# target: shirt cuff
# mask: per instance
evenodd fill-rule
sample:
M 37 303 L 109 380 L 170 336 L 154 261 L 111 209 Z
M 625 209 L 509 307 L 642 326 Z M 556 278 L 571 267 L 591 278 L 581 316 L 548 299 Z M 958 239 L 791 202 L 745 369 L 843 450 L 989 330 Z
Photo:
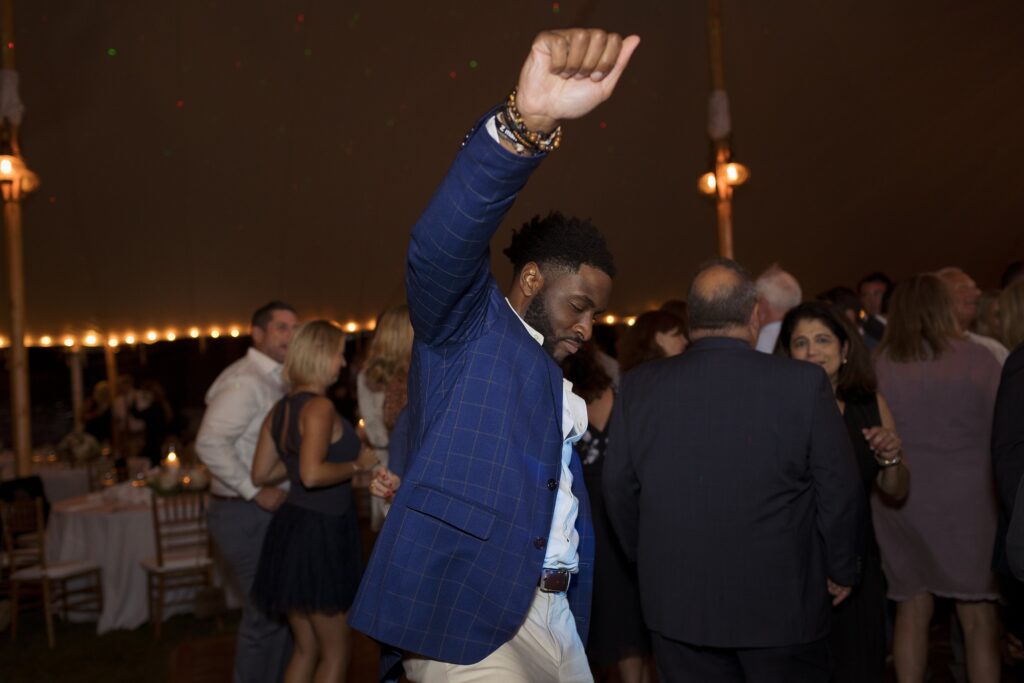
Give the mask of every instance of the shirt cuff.
M 236 489 L 240 496 L 246 500 L 252 500 L 261 489 L 262 487 L 255 486 L 249 479 L 245 481 L 242 481 Z

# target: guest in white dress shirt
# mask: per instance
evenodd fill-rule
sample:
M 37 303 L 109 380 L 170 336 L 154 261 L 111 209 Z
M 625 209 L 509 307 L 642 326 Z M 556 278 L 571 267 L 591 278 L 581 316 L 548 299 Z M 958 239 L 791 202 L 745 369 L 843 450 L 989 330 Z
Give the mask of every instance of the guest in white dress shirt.
M 778 339 L 782 321 L 787 312 L 802 302 L 802 290 L 795 277 L 781 268 L 778 264 L 773 264 L 756 279 L 756 286 L 758 294 L 760 331 L 755 349 L 764 353 L 773 353 Z
M 286 497 L 287 485 L 257 487 L 251 481 L 250 472 L 261 425 L 268 411 L 286 392 L 281 376 L 281 367 L 297 323 L 294 308 L 282 302 L 271 302 L 257 310 L 252 317 L 252 346 L 243 357 L 223 370 L 206 394 L 207 407 L 196 441 L 196 451 L 213 475 L 208 525 L 219 555 L 227 564 L 227 578 L 246 600 L 237 637 L 234 676 L 236 682 L 279 680 L 290 656 L 291 636 L 286 622 L 264 615 L 250 603 L 249 596 L 265 533 L 274 512 Z

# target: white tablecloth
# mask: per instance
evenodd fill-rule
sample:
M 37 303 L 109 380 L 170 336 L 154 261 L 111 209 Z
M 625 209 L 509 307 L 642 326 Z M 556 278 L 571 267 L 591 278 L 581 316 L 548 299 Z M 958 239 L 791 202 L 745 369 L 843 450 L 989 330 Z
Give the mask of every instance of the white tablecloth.
M 89 474 L 86 468 L 71 468 L 61 463 L 44 462 L 32 462 L 32 473 L 41 478 L 46 498 L 51 505 L 57 502 L 71 498 L 84 495 L 89 492 Z M 13 453 L 2 453 L 0 457 L 0 482 L 16 478 L 16 461 Z
M 116 629 L 134 629 L 148 621 L 146 575 L 140 564 L 143 559 L 155 557 L 155 535 L 149 498 L 152 494 L 147 487 L 135 488 L 125 484 L 81 497 L 64 501 L 52 507 L 47 533 L 47 561 L 91 560 L 101 566 L 104 604 L 97 626 L 98 635 Z M 165 618 L 174 614 L 191 611 L 191 605 L 186 604 L 165 608 Z M 88 621 L 91 616 L 71 614 L 71 621 Z

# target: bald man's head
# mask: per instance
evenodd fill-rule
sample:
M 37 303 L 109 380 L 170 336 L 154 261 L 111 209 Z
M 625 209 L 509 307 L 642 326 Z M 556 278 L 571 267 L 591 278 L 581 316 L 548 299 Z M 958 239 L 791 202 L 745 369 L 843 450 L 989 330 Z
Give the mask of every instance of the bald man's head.
M 710 336 L 705 333 L 717 333 L 741 330 L 748 333 L 758 297 L 757 290 L 746 270 L 734 261 L 720 258 L 708 262 L 699 269 L 691 284 L 688 296 L 688 303 L 690 318 L 690 331 L 698 336 Z

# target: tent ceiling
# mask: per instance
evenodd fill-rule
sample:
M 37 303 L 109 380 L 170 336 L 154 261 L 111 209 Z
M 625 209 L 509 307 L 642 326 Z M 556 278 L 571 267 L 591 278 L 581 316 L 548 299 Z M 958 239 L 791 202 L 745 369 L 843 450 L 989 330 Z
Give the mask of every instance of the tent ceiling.
M 244 323 L 250 310 L 272 297 L 291 301 L 305 314 L 364 321 L 403 297 L 402 267 L 407 234 L 476 116 L 503 97 L 536 30 L 580 23 L 639 33 L 644 42 L 613 100 L 588 119 L 566 125 L 565 146 L 538 171 L 499 232 L 493 253 L 499 282 L 509 276 L 500 252 L 515 225 L 552 207 L 590 217 L 607 233 L 620 265 L 611 309 L 632 314 L 663 299 L 684 296 L 689 272 L 716 249 L 713 208 L 694 189 L 709 160 L 704 113 L 709 82 L 704 1 L 560 2 L 557 14 L 550 3 L 368 2 L 205 0 L 124 3 L 35 0 L 17 5 L 17 58 L 24 103 L 23 149 L 44 185 L 27 203 L 24 220 L 29 332 L 35 335 L 93 328 L 120 332 L 154 327 Z M 736 257 L 755 272 L 777 259 L 800 278 L 808 295 L 879 268 L 897 276 L 958 263 L 989 287 L 1010 260 L 1024 258 L 1024 3 L 724 0 L 724 40 L 736 154 L 753 172 L 734 202 Z

